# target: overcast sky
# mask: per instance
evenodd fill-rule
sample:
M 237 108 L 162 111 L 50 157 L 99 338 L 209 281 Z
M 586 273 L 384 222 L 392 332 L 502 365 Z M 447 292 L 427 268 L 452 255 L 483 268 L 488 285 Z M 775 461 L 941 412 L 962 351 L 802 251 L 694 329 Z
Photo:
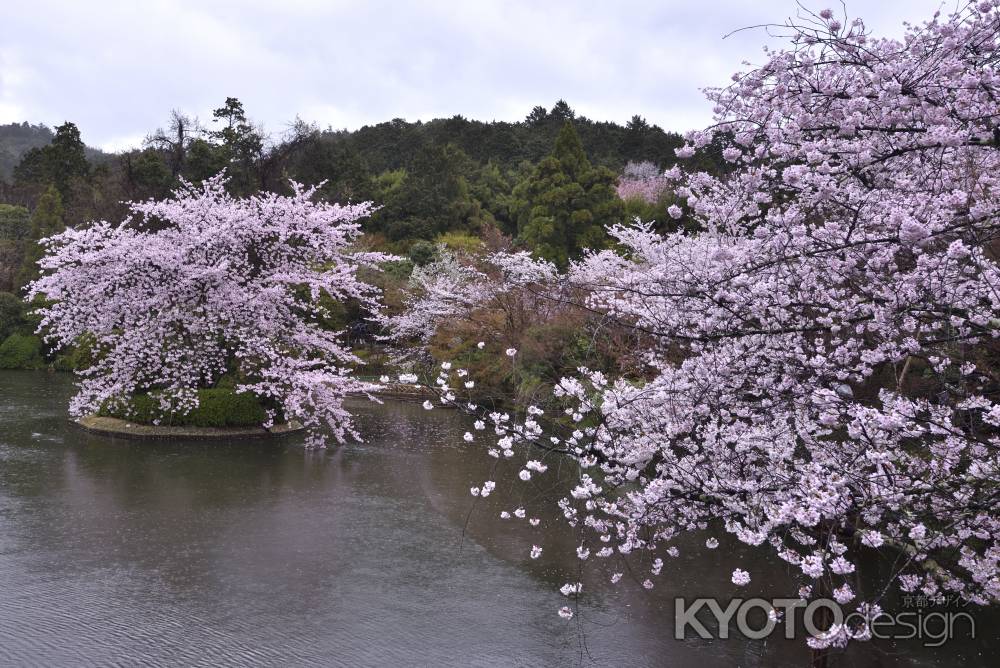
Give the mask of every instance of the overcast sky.
M 636 113 L 667 129 L 682 131 L 708 122 L 710 114 L 699 89 L 725 83 L 744 59 L 759 63 L 766 33 L 751 29 L 723 39 L 728 32 L 746 26 L 783 21 L 798 10 L 794 0 L 665 0 L 650 2 L 536 0 L 532 2 L 373 2 L 333 0 L 4 0 L 0 9 L 0 122 L 27 121 L 56 125 L 67 119 L 77 123 L 87 144 L 113 149 L 137 145 L 148 132 L 164 124 L 174 107 L 207 121 L 228 95 L 241 98 L 250 117 L 277 135 L 297 116 L 320 125 L 351 129 L 396 117 L 412 120 L 456 115 L 485 120 L 520 120 L 537 104 L 549 107 L 560 97 L 588 118 L 623 122 Z M 849 16 L 861 16 L 876 33 L 900 35 L 903 20 L 923 21 L 943 4 L 938 0 L 847 0 Z M 840 2 L 802 1 L 816 11 L 830 4 L 840 13 Z

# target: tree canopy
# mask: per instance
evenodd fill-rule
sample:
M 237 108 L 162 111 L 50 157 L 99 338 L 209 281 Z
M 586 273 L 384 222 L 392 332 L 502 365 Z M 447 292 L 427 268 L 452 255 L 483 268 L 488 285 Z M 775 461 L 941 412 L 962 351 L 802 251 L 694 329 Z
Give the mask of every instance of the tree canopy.
M 347 366 L 358 361 L 340 339 L 340 333 L 322 327 L 323 298 L 341 302 L 355 300 L 374 313 L 379 307 L 377 289 L 357 279 L 357 269 L 383 260 L 383 256 L 350 250 L 361 230 L 357 221 L 371 212 L 369 204 L 343 206 L 312 202 L 315 191 L 295 186 L 292 196 L 264 195 L 237 199 L 226 193 L 220 176 L 197 187 L 187 187 L 168 200 L 131 203 L 131 216 L 120 224 L 101 222 L 82 229 L 70 229 L 50 238 L 51 252 L 40 262 L 45 273 L 29 287 L 29 298 L 45 297 L 39 312 L 47 340 L 56 348 L 68 348 L 85 337 L 92 342 L 95 363 L 83 372 L 79 391 L 71 403 L 71 413 L 77 416 L 125 406 L 136 395 L 152 394 L 169 413 L 185 414 L 197 406 L 199 389 L 213 387 L 226 375 L 235 381 L 237 391 L 254 393 L 267 405 L 267 426 L 280 419 L 300 419 L 310 430 L 311 443 L 323 446 L 329 433 L 341 440 L 354 432 L 342 402 L 347 393 L 367 391 L 370 386 L 347 375 Z
M 578 257 L 585 248 L 595 249 L 603 247 L 606 238 L 606 228 L 622 222 L 623 208 L 615 190 L 617 177 L 610 169 L 592 166 L 571 121 L 566 119 L 556 141 L 552 154 L 540 162 L 531 176 L 516 187 L 513 194 L 518 206 L 517 223 L 519 237 L 540 256 L 564 268 L 570 259 Z
M 37 205 L 30 218 L 30 225 L 28 233 L 24 239 L 24 249 L 22 263 L 16 279 L 16 287 L 20 289 L 35 279 L 39 273 L 38 261 L 44 256 L 45 248 L 40 244 L 42 240 L 62 232 L 65 227 L 63 216 L 62 198 L 57 188 L 52 184 L 40 198 Z
M 68 197 L 73 180 L 85 178 L 90 174 L 91 168 L 86 156 L 85 146 L 76 125 L 69 121 L 56 128 L 54 136 L 48 145 L 33 148 L 26 152 L 14 172 L 14 179 L 21 183 L 34 183 L 44 186 L 53 185 L 63 197 Z

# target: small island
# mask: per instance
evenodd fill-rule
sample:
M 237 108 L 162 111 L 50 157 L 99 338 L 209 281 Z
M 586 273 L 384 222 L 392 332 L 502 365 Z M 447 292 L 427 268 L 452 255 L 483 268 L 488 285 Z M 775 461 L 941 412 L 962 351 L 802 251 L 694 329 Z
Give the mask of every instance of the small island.
M 264 438 L 288 435 L 302 430 L 304 425 L 294 420 L 285 420 L 281 413 L 269 408 L 254 394 L 236 392 L 231 386 L 197 390 L 197 406 L 184 412 L 173 410 L 169 401 L 162 394 L 148 393 L 134 395 L 129 401 L 114 403 L 108 402 L 97 412 L 79 417 L 73 422 L 84 429 L 102 434 L 137 439 L 203 439 Z
M 296 421 L 277 424 L 269 428 L 258 426 L 228 427 L 205 427 L 173 425 L 155 425 L 134 422 L 118 418 L 96 415 L 87 415 L 74 422 L 82 428 L 99 434 L 132 439 L 172 439 L 195 440 L 219 440 L 282 437 L 301 431 L 304 427 Z

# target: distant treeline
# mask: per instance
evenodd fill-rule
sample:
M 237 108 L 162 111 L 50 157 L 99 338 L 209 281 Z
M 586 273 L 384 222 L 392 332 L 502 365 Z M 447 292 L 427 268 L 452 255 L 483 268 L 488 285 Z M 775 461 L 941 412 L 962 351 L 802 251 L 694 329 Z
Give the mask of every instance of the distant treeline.
M 365 225 L 372 245 L 426 262 L 442 239 L 462 246 L 492 230 L 562 265 L 585 247 L 600 247 L 606 226 L 636 215 L 654 218 L 663 207 L 621 202 L 614 189 L 625 163 L 644 161 L 665 169 L 676 161 L 674 150 L 684 143 L 681 137 L 635 116 L 624 125 L 580 117 L 561 99 L 549 110 L 537 105 L 522 122 L 485 122 L 456 117 L 425 122 L 396 119 L 352 131 L 325 129 L 298 120 L 280 137 L 272 138 L 250 120 L 239 99 L 228 98 L 204 125 L 175 110 L 164 128 L 151 131 L 141 147 L 117 154 L 102 153 L 84 145 L 77 127 L 70 121 L 54 129 L 25 123 L 0 126 L 0 204 L 0 278 L 0 291 L 14 291 L 34 274 L 38 235 L 100 219 L 121 220 L 128 200 L 165 197 L 184 179 L 195 184 L 226 169 L 229 190 L 238 197 L 263 190 L 287 192 L 290 179 L 310 185 L 323 183 L 317 197 L 338 202 L 373 200 L 382 207 Z M 720 162 L 709 157 L 705 168 L 714 169 Z
M 19 123 L 0 124 L 0 181 L 10 181 L 15 168 L 19 163 L 26 152 L 34 148 L 41 148 L 49 144 L 54 137 L 53 130 L 43 124 L 33 124 L 26 122 Z M 88 159 L 94 162 L 101 162 L 112 158 L 112 155 L 92 147 L 85 147 L 85 153 Z

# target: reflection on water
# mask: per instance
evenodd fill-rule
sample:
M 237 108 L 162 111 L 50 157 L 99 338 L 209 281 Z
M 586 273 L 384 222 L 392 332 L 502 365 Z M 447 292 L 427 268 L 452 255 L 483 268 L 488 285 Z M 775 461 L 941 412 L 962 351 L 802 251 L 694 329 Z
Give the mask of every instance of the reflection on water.
M 673 640 L 673 596 L 732 596 L 733 544 L 714 551 L 698 549 L 699 539 L 667 565 L 653 594 L 633 584 L 606 590 L 606 574 L 579 571 L 570 530 L 543 511 L 540 527 L 498 518 L 499 509 L 520 503 L 503 477 L 494 496 L 475 505 L 467 488 L 488 478 L 492 461 L 462 443 L 463 417 L 441 410 L 427 412 L 412 404 L 355 404 L 365 442 L 320 453 L 305 452 L 296 440 L 274 443 L 134 442 L 92 436 L 70 425 L 63 414 L 71 389 L 68 376 L 33 372 L 0 372 L 0 665 L 127 664 L 393 666 L 554 666 L 588 664 L 623 666 L 804 666 L 809 657 L 799 641 Z M 932 652 L 918 647 L 862 646 L 838 662 L 844 665 L 953 665 L 957 657 L 969 665 L 987 665 L 986 640 Z M 555 588 L 580 578 L 588 594 L 577 618 L 567 623 L 554 614 L 566 601 Z M 754 563 L 755 594 L 768 594 L 767 581 L 785 583 L 784 567 L 770 562 Z M 543 489 L 529 507 L 553 510 Z M 526 555 L 534 542 L 547 548 L 537 562 Z M 995 649 L 995 630 L 982 630 Z

